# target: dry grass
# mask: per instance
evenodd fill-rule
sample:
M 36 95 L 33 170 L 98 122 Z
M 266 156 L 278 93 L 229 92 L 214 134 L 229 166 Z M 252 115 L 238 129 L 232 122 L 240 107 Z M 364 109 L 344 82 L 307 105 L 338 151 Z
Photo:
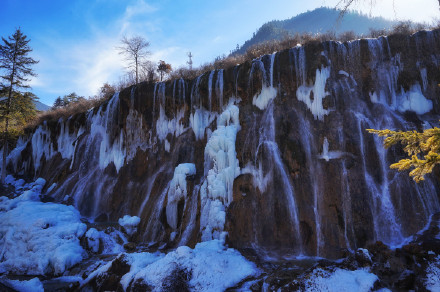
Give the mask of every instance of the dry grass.
M 193 79 L 202 74 L 215 69 L 227 69 L 262 56 L 267 54 L 291 48 L 299 44 L 302 45 L 315 41 L 322 42 L 331 40 L 344 42 L 362 38 L 375 38 L 387 35 L 409 35 L 423 29 L 431 29 L 440 28 L 440 22 L 436 25 L 428 25 L 414 24 L 409 21 L 404 21 L 398 23 L 393 29 L 389 30 L 384 29 L 380 30 L 370 29 L 369 33 L 365 35 L 358 35 L 352 31 L 345 32 L 337 35 L 333 32 L 329 32 L 318 34 L 311 34 L 307 33 L 291 35 L 286 35 L 282 40 L 273 40 L 257 44 L 252 46 L 243 54 L 232 54 L 228 56 L 221 56 L 216 58 L 214 62 L 205 64 L 199 67 L 191 70 L 185 67 L 178 68 L 170 74 L 169 79 L 172 80 L 181 78 L 188 79 Z
M 107 97 L 100 98 L 94 97 L 87 99 L 81 99 L 80 101 L 72 103 L 67 106 L 58 108 L 54 108 L 50 110 L 43 112 L 37 115 L 37 117 L 29 122 L 25 128 L 32 129 L 45 121 L 49 121 L 58 120 L 63 117 L 64 119 L 76 114 L 85 112 L 92 108 L 97 107 L 104 103 L 109 98 Z
M 204 64 L 197 68 L 190 69 L 186 67 L 181 67 L 173 71 L 169 75 L 168 80 L 183 79 L 191 80 L 207 72 L 217 69 L 227 69 L 262 56 L 271 53 L 291 48 L 299 44 L 302 45 L 315 41 L 322 42 L 331 40 L 344 42 L 356 39 L 365 38 L 376 38 L 385 35 L 409 35 L 417 31 L 424 29 L 440 29 L 440 22 L 435 25 L 415 25 L 408 21 L 398 23 L 392 30 L 378 30 L 370 29 L 369 33 L 365 35 L 358 35 L 350 31 L 337 35 L 333 32 L 329 32 L 320 34 L 311 34 L 307 33 L 284 36 L 282 40 L 273 40 L 257 44 L 251 47 L 243 54 L 232 54 L 228 56 L 223 55 L 216 58 L 213 62 Z M 66 107 L 54 109 L 42 113 L 33 120 L 28 123 L 27 128 L 33 128 L 46 120 L 57 120 L 61 118 L 66 118 L 75 114 L 85 112 L 91 108 L 98 106 L 110 98 L 112 94 L 115 90 L 119 91 L 134 84 L 134 80 L 128 76 L 120 79 L 119 83 L 112 86 L 106 84 L 102 87 L 100 95 L 71 104 Z

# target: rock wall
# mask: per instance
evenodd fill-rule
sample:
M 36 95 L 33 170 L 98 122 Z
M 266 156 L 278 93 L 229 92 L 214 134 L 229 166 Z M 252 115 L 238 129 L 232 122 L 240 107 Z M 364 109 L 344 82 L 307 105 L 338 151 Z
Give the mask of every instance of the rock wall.
M 434 212 L 440 211 L 438 178 L 431 174 L 424 183 L 416 184 L 405 174 L 388 169 L 389 164 L 404 156 L 399 146 L 384 150 L 381 139 L 365 132 L 367 128 L 384 129 L 421 130 L 438 124 L 440 69 L 440 31 L 422 31 L 411 36 L 400 35 L 347 42 L 314 42 L 262 57 L 228 69 L 208 72 L 193 80 L 177 80 L 153 84 L 142 83 L 122 91 L 100 107 L 64 120 L 46 122 L 22 139 L 8 157 L 8 168 L 11 173 L 28 177 L 44 177 L 48 182 L 47 194 L 59 200 L 71 197 L 82 214 L 93 221 L 114 221 L 126 214 L 139 216 L 141 220 L 138 240 L 147 243 L 166 243 L 170 246 L 189 245 L 214 238 L 226 237 L 230 245 L 237 248 L 252 248 L 263 254 L 302 255 L 338 257 L 347 249 L 352 250 L 378 240 L 390 245 L 398 245 L 424 226 Z

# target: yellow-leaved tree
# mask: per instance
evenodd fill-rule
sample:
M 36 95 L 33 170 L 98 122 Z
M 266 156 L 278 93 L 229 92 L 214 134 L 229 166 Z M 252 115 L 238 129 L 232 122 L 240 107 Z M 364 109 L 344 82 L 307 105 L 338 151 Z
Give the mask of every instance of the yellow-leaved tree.
M 384 137 L 386 137 L 384 141 L 384 147 L 388 148 L 400 142 L 404 147 L 403 149 L 410 158 L 402 159 L 389 167 L 401 171 L 412 169 L 409 174 L 417 182 L 423 181 L 425 175 L 432 172 L 435 165 L 440 163 L 440 129 L 436 127 L 424 130 L 423 132 L 411 131 L 394 131 L 386 129 L 382 130 L 368 129 L 368 132 Z

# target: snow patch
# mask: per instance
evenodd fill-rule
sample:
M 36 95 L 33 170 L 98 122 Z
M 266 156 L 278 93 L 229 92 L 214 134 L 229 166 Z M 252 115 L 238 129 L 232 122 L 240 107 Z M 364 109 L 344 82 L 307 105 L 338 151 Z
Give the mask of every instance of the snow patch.
M 427 289 L 431 291 L 440 291 L 440 256 L 437 256 L 434 261 L 429 264 L 426 270 L 426 277 L 425 284 Z
M 5 283 L 8 286 L 14 289 L 15 290 L 22 292 L 43 292 L 44 290 L 42 282 L 37 278 L 33 278 L 29 280 L 20 280 L 0 279 L 0 281 Z
M 332 272 L 328 272 L 319 268 L 314 270 L 310 278 L 305 281 L 305 291 L 325 291 L 352 292 L 350 291 L 367 292 L 371 290 L 378 279 L 377 276 L 365 270 L 359 270 L 351 271 L 340 269 L 339 268 Z

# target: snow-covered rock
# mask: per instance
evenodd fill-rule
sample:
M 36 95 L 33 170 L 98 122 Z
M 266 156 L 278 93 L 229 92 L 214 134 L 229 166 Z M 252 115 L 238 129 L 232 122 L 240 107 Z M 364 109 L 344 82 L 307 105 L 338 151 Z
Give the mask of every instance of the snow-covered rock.
M 140 218 L 136 216 L 132 216 L 126 215 L 125 216 L 119 219 L 118 222 L 121 227 L 123 227 L 126 233 L 131 236 L 132 235 L 137 231 L 137 226 L 140 222 Z
M 159 253 L 136 253 L 124 254 L 123 261 L 130 265 L 130 271 L 121 277 L 120 282 L 125 291 L 134 283 L 142 283 L 154 288 L 153 291 L 162 291 L 169 282 L 175 280 L 173 277 L 176 273 L 181 273 L 185 275 L 184 284 L 192 291 L 222 291 L 237 284 L 246 277 L 259 275 L 259 271 L 253 263 L 248 261 L 237 251 L 233 249 L 225 247 L 221 241 L 215 240 L 197 244 L 194 249 L 184 246 L 179 247 L 174 251 L 167 254 Z M 111 265 L 111 263 L 100 269 L 92 276 L 97 276 L 102 275 L 107 272 Z
M 9 273 L 36 275 L 55 274 L 61 274 L 67 269 L 79 262 L 85 257 L 85 252 L 80 243 L 79 238 L 85 234 L 87 228 L 85 224 L 80 221 L 80 214 L 74 207 L 51 203 L 43 203 L 39 201 L 39 192 L 45 183 L 44 179 L 39 179 L 31 185 L 32 189 L 24 191 L 22 195 L 14 199 L 9 199 L 5 197 L 0 198 L 0 243 L 0 273 Z

